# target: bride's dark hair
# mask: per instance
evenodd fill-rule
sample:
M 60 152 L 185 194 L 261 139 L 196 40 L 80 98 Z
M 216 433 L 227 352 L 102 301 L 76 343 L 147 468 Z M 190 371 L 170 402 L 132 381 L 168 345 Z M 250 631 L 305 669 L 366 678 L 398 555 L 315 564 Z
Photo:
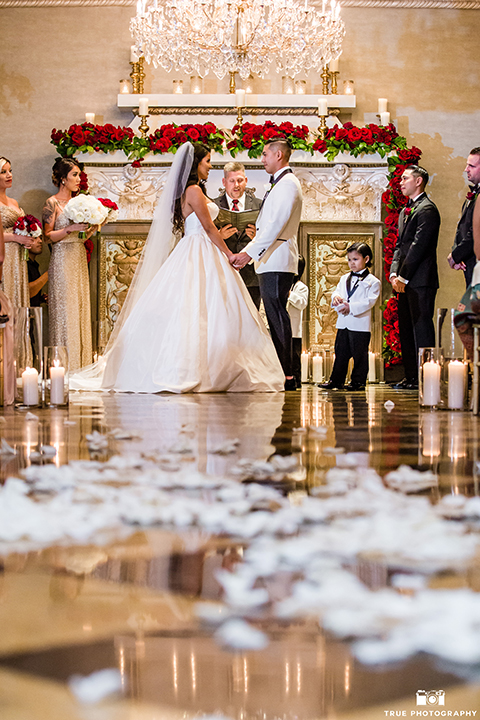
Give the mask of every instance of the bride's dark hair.
M 187 188 L 192 185 L 198 185 L 206 196 L 205 180 L 198 180 L 198 164 L 212 151 L 205 143 L 198 142 L 196 143 L 192 143 L 194 150 L 194 155 L 191 170 L 182 196 L 176 200 L 173 219 L 173 227 L 174 231 L 183 234 L 184 228 L 184 219 L 182 211 L 182 199 Z

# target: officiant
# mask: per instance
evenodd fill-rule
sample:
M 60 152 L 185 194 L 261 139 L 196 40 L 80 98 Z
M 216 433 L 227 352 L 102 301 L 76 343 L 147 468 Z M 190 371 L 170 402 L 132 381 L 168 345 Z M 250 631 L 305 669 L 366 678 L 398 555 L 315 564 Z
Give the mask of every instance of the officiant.
M 222 221 L 222 214 L 220 213 L 217 224 L 221 235 L 230 250 L 235 253 L 241 252 L 244 248 L 255 236 L 255 214 L 251 211 L 259 211 L 262 202 L 253 195 L 252 191 L 247 189 L 247 179 L 244 165 L 238 162 L 227 162 L 224 167 L 224 176 L 222 180 L 225 192 L 213 200 L 221 209 L 236 213 L 245 213 L 250 210 L 249 215 L 243 216 L 251 220 L 244 229 L 239 230 L 230 222 Z M 240 270 L 240 273 L 255 304 L 258 310 L 261 302 L 258 277 L 255 272 L 253 262 Z

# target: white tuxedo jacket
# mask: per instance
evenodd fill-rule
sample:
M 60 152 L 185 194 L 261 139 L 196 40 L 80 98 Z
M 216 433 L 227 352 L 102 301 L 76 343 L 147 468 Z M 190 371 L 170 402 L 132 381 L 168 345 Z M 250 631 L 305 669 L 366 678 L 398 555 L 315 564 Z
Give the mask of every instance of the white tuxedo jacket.
M 361 331 L 368 332 L 371 328 L 371 310 L 379 298 L 381 286 L 381 281 L 370 273 L 367 277 L 359 282 L 357 288 L 349 300 L 350 311 L 348 315 L 343 315 L 339 313 L 336 325 L 337 329 L 348 329 L 354 331 Z M 338 296 L 345 300 L 348 298 L 347 287 L 347 279 L 351 273 L 347 273 L 341 277 L 336 288 L 332 294 L 332 303 L 334 297 Z
M 300 183 L 293 173 L 287 173 L 272 188 L 265 200 L 256 222 L 256 237 L 243 249 L 255 262 L 255 269 L 256 273 L 277 272 L 297 273 L 298 265 L 298 253 L 297 236 L 302 210 L 302 193 Z

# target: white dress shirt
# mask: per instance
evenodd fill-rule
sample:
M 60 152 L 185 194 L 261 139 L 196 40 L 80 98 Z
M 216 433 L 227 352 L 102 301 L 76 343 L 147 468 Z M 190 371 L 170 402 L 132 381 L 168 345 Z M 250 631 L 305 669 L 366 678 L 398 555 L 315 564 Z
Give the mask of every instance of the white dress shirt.
M 332 294 L 332 301 L 337 296 L 349 302 L 350 311 L 348 315 L 342 315 L 337 307 L 332 306 L 338 313 L 338 317 L 336 325 L 337 329 L 346 329 L 367 332 L 371 330 L 371 310 L 379 298 L 381 286 L 381 281 L 370 273 L 363 279 L 359 280 L 355 291 L 348 301 L 347 282 L 350 273 L 346 273 L 341 278 L 337 286 Z M 351 289 L 354 287 L 359 278 L 352 278 Z

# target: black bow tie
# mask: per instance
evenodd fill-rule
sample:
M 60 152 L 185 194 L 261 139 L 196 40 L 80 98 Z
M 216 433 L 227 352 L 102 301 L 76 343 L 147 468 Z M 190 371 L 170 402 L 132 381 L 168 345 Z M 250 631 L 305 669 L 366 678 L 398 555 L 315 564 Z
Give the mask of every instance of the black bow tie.
M 414 202 L 410 199 L 409 199 L 406 206 L 408 208 L 413 206 Z
M 274 183 L 274 175 L 271 175 L 269 179 L 269 183 L 272 184 Z
M 363 277 L 364 271 L 356 273 L 357 272 L 351 272 L 351 276 L 354 277 Z

